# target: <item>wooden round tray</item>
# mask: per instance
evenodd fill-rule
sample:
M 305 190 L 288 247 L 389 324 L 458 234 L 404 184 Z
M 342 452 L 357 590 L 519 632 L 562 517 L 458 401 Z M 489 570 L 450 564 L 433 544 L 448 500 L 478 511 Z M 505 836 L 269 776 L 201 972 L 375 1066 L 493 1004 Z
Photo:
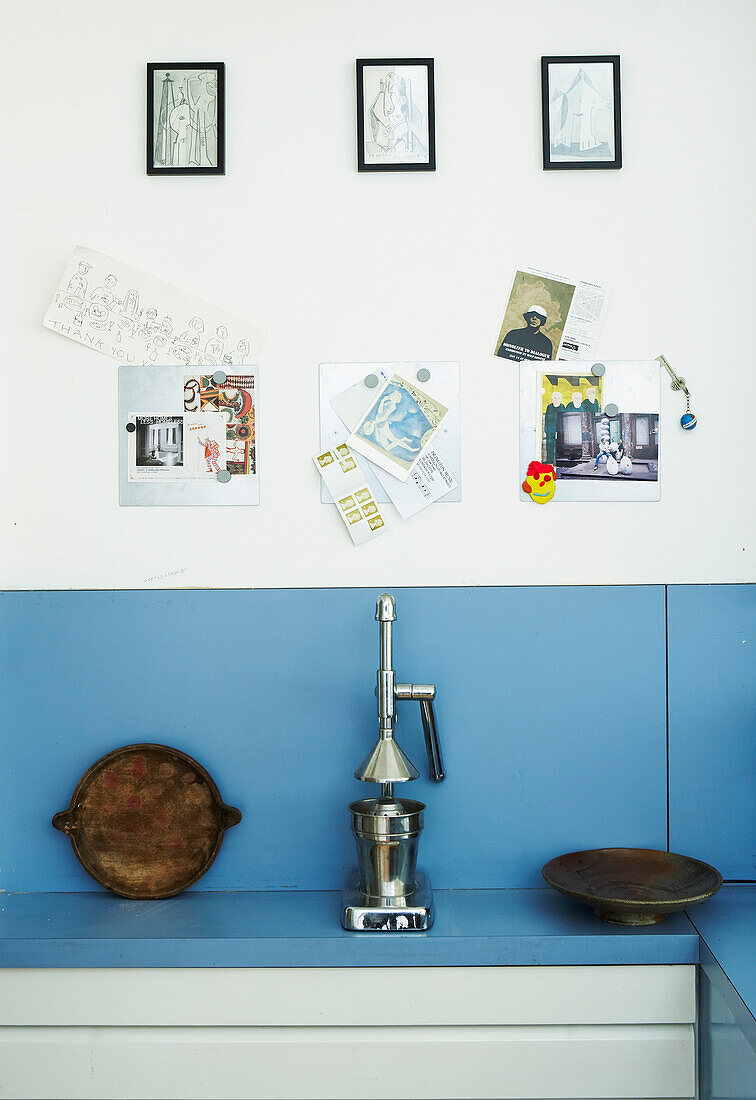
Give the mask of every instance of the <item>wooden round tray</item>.
M 611 923 L 633 925 L 647 925 L 661 922 L 670 913 L 687 909 L 708 899 L 720 889 L 723 880 L 719 872 L 707 863 L 679 854 L 647 849 L 614 848 L 575 852 L 554 858 L 542 867 L 542 874 L 547 883 L 559 892 L 592 907 L 596 916 Z
M 117 894 L 130 899 L 158 899 L 173 896 L 195 883 L 211 866 L 220 848 L 225 830 L 241 821 L 241 811 L 224 803 L 212 778 L 196 760 L 176 749 L 163 745 L 147 743 L 125 746 L 107 754 L 90 767 L 76 786 L 68 809 L 53 816 L 52 825 L 68 835 L 81 865 L 98 883 Z

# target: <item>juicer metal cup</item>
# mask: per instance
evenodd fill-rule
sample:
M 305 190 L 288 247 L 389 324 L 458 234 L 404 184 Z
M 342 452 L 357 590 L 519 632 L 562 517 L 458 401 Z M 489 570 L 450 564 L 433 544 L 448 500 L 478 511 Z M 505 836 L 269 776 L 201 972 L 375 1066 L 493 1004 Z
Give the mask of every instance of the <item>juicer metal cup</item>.
M 356 839 L 359 889 L 366 898 L 388 898 L 411 897 L 416 887 L 417 848 L 423 825 L 424 803 L 407 799 L 380 798 L 359 800 L 349 805 L 352 816 L 352 829 Z

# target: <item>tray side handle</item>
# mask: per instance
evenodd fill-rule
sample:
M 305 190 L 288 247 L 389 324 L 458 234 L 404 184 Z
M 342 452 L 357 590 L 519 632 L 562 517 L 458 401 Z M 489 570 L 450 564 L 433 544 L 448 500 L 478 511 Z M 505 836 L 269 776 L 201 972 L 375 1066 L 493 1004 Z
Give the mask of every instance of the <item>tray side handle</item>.
M 224 830 L 232 827 L 240 823 L 242 819 L 242 813 L 238 808 L 222 804 L 221 807 L 221 814 Z
M 74 826 L 74 815 L 70 809 L 55 814 L 52 819 L 52 826 L 57 829 L 67 834 L 72 833 Z

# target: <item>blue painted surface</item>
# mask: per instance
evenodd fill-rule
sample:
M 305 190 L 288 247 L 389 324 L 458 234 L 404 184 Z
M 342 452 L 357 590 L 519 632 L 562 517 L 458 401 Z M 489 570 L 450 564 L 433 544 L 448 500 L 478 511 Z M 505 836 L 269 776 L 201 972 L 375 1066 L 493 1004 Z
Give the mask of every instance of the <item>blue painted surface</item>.
M 690 911 L 691 920 L 720 968 L 728 984 L 718 983 L 721 993 L 728 1001 L 730 1009 L 756 1054 L 756 886 L 743 886 L 728 885 L 704 905 Z M 740 1004 L 727 997 L 729 985 L 736 990 Z M 717 983 L 717 973 L 711 979 Z
M 134 902 L 99 893 L 5 895 L 0 906 L 0 966 L 247 966 L 252 967 L 313 966 L 575 965 L 696 963 L 699 938 L 684 914 L 675 914 L 657 927 L 623 928 L 598 921 L 589 910 L 544 888 L 534 890 L 436 891 L 436 921 L 429 933 L 354 933 L 341 930 L 339 892 L 188 892 L 178 898 L 155 902 Z
M 752 1027 L 753 1019 L 705 943 L 701 941 L 701 951 L 698 990 L 698 1014 L 699 1100 L 752 1100 L 756 1095 L 756 1047 L 753 1042 Z M 744 1014 L 750 1018 L 751 1024 L 743 1020 Z
M 378 732 L 373 691 L 378 660 L 378 629 L 374 617 L 376 590 L 8 593 L 0 601 L 0 664 L 4 671 L 2 722 L 3 778 L 0 802 L 0 888 L 11 891 L 88 891 L 93 883 L 76 862 L 68 840 L 49 826 L 52 814 L 67 807 L 75 783 L 94 760 L 119 745 L 152 740 L 174 745 L 197 758 L 214 776 L 226 801 L 243 809 L 244 821 L 228 833 L 217 861 L 200 884 L 203 890 L 338 889 L 354 860 L 347 805 L 372 790 L 352 777 Z M 540 866 L 557 853 L 599 846 L 666 847 L 666 725 L 664 588 L 640 587 L 445 589 L 396 590 L 395 665 L 399 678 L 438 684 L 437 712 L 448 778 L 438 787 L 422 777 L 407 790 L 428 805 L 419 861 L 438 889 L 540 887 Z M 398 741 L 418 766 L 423 765 L 423 741 L 417 705 L 401 703 Z
M 672 587 L 668 588 L 670 788 L 670 845 L 673 850 L 694 855 L 715 865 L 727 880 L 756 880 L 756 585 L 721 585 Z

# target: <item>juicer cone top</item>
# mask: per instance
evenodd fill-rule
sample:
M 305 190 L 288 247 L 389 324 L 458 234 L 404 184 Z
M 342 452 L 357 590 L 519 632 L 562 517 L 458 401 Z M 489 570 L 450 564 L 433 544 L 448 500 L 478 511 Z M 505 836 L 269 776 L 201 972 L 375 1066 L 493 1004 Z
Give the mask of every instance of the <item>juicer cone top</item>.
M 394 739 L 388 739 L 380 738 L 374 747 L 354 773 L 356 778 L 363 781 L 379 783 L 403 782 L 415 779 L 420 775 L 418 771 Z

